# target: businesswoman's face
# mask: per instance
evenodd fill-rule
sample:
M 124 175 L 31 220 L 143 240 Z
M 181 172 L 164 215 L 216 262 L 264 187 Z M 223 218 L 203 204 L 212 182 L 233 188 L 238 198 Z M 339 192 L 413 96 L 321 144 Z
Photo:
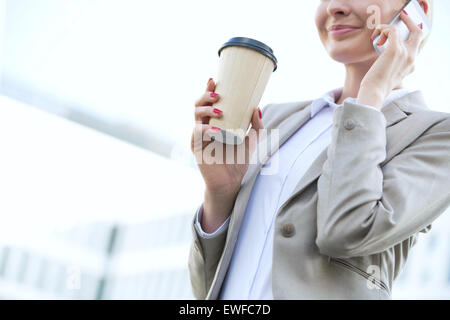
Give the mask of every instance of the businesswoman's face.
M 322 42 L 329 55 L 335 60 L 342 63 L 347 64 L 376 60 L 377 54 L 374 49 L 370 38 L 377 24 L 388 24 L 403 7 L 406 2 L 404 0 L 320 0 L 315 19 L 319 35 Z M 347 25 L 351 28 L 332 31 L 328 29 L 334 25 Z

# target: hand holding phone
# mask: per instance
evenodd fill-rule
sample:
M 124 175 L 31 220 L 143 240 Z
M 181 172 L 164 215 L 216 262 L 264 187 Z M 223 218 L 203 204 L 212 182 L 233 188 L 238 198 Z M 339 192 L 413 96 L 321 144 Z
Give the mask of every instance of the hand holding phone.
M 417 25 L 422 24 L 423 36 L 424 38 L 430 33 L 431 29 L 431 24 L 428 19 L 425 13 L 417 0 L 411 0 L 403 9 L 413 20 Z M 394 25 L 398 28 L 400 39 L 405 42 L 408 39 L 410 32 L 408 28 L 405 24 L 400 18 L 401 10 L 394 18 L 389 25 Z M 389 38 L 382 46 L 378 46 L 377 43 L 381 35 L 379 35 L 373 40 L 373 45 L 378 54 L 381 55 L 385 49 L 388 44 Z

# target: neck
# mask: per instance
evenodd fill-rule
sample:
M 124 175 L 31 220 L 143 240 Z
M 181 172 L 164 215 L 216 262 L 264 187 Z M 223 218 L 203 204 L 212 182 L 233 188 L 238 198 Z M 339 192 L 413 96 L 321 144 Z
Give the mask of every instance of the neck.
M 345 64 L 346 72 L 345 83 L 340 97 L 337 97 L 337 101 L 335 103 L 339 105 L 342 104 L 345 99 L 349 97 L 354 97 L 354 98 L 358 97 L 359 90 L 363 79 L 369 70 L 372 65 L 374 61 L 370 62 L 363 62 L 352 64 Z M 399 89 L 403 87 L 400 83 L 395 89 Z

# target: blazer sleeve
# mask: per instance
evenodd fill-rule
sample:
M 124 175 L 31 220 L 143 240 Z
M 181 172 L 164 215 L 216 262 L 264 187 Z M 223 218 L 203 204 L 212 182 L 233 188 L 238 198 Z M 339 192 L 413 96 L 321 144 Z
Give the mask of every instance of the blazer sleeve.
M 197 217 L 203 213 L 203 203 L 198 209 L 191 223 L 191 226 L 193 237 L 189 254 L 188 267 L 192 291 L 195 298 L 201 300 L 205 299 L 213 281 L 220 258 L 224 249 L 228 230 L 228 219 L 214 234 L 208 235 L 204 235 L 197 225 Z
M 230 220 L 231 216 L 229 216 L 221 226 L 213 232 L 211 233 L 206 233 L 202 228 L 200 222 L 202 218 L 203 212 L 203 203 L 198 211 L 197 209 L 196 220 L 196 222 L 195 222 L 197 230 L 199 231 L 201 236 L 204 238 L 211 238 L 219 234 L 222 230 L 224 228 L 228 225 Z
M 431 223 L 450 206 L 450 117 L 436 124 L 430 128 L 405 149 L 381 167 L 381 163 L 386 159 L 386 119 L 383 113 L 376 109 L 362 108 L 359 104 L 347 102 L 341 108 L 337 108 L 333 116 L 333 124 L 332 141 L 327 152 L 328 157 L 323 166 L 322 174 L 318 181 L 317 230 L 316 244 L 322 254 L 339 258 L 348 258 L 356 256 L 365 256 L 381 252 L 405 240 L 420 231 L 425 232 L 431 228 Z

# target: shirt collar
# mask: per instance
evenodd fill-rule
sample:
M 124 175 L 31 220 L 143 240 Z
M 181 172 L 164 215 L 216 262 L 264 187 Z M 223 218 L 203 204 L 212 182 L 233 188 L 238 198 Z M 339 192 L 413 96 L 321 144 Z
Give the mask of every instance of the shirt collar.
M 334 110 L 336 108 L 342 106 L 346 102 L 350 102 L 355 103 L 357 98 L 351 97 L 347 97 L 340 106 L 335 103 L 335 102 L 338 97 L 342 94 L 343 88 L 342 87 L 331 90 L 319 98 L 313 101 L 311 108 L 311 118 L 313 117 L 325 107 L 330 107 Z M 387 105 L 393 101 L 410 92 L 410 90 L 402 88 L 404 89 L 399 89 L 393 90 L 385 100 L 383 106 Z

